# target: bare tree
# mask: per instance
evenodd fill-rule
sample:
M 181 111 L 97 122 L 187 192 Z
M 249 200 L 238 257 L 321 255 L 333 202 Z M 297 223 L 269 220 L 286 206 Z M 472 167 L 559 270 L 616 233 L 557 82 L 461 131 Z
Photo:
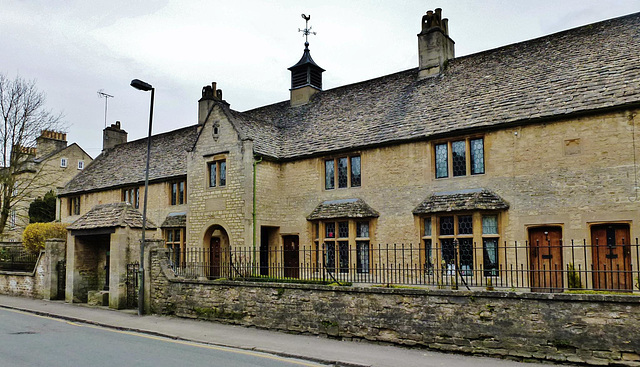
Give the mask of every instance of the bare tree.
M 4 74 L 0 73 L 0 111 L 1 115 L 0 128 L 0 144 L 2 164 L 0 168 L 0 235 L 4 232 L 12 210 L 18 203 L 31 200 L 40 194 L 44 188 L 53 184 L 55 177 L 44 177 L 48 174 L 43 166 L 35 164 L 35 153 L 36 139 L 43 130 L 58 130 L 61 126 L 62 115 L 56 115 L 45 108 L 45 94 L 37 89 L 35 81 L 28 81 L 18 76 L 14 79 L 10 79 Z

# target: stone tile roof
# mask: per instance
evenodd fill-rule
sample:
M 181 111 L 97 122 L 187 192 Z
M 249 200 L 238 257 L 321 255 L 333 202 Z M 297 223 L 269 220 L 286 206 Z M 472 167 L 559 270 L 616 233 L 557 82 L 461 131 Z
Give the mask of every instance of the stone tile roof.
M 119 227 L 142 228 L 142 214 L 137 210 L 133 208 L 130 204 L 120 202 L 118 203 L 101 204 L 94 207 L 66 228 L 70 230 L 82 230 L 104 228 Z M 155 229 L 157 226 L 147 219 L 146 229 Z
M 325 201 L 318 205 L 307 218 L 308 221 L 324 219 L 345 218 L 366 218 L 379 217 L 379 213 L 373 209 L 361 199 L 344 199 L 340 200 Z
M 509 208 L 509 204 L 496 194 L 488 190 L 480 188 L 481 189 L 474 189 L 446 192 L 435 193 L 430 196 L 414 209 L 413 214 L 422 214 L 472 210 L 504 210 Z
M 65 186 L 60 195 L 66 195 L 81 192 L 90 191 L 121 186 L 126 184 L 143 183 L 145 170 L 147 143 L 147 139 L 143 138 L 117 146 L 98 156 Z M 154 135 L 151 141 L 151 150 L 149 176 L 150 181 L 186 175 L 186 151 L 193 143 L 196 137 L 197 125 L 195 125 L 166 133 Z
M 471 55 L 450 60 L 446 69 L 441 75 L 417 81 L 417 68 L 371 80 L 316 93 L 306 105 L 291 108 L 288 101 L 243 112 L 243 115 L 279 126 L 281 135 L 275 157 L 285 159 L 406 140 L 421 139 L 468 129 L 482 129 L 500 125 L 516 124 L 536 119 L 549 118 L 624 105 L 640 103 L 640 68 L 637 55 L 640 48 L 640 13 L 630 15 Z
M 166 217 L 161 226 L 161 228 L 177 228 L 186 227 L 186 213 L 182 212 L 183 213 L 171 213 Z
M 471 55 L 450 60 L 445 71 L 439 75 L 417 81 L 417 68 L 350 85 L 316 93 L 306 105 L 293 107 L 286 101 L 243 112 L 233 111 L 224 103 L 218 104 L 238 131 L 240 139 L 253 139 L 255 153 L 283 160 L 412 140 L 424 139 L 471 130 L 495 128 L 623 106 L 640 105 L 640 68 L 637 55 L 640 45 L 640 13 L 630 15 Z M 146 153 L 146 139 L 140 139 L 117 147 L 98 157 L 61 190 L 61 196 L 143 182 Z M 150 181 L 186 175 L 186 152 L 196 141 L 197 125 L 153 136 Z

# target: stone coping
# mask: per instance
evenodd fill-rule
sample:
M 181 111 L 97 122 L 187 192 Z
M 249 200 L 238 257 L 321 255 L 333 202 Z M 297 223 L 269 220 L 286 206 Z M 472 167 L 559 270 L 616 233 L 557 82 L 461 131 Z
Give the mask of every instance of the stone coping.
M 417 296 L 436 296 L 445 297 L 468 298 L 472 300 L 477 298 L 539 300 L 565 302 L 607 302 L 640 304 L 640 295 L 620 294 L 582 294 L 519 292 L 509 291 L 487 291 L 432 289 L 404 288 L 361 286 L 338 286 L 310 284 L 239 281 L 221 280 L 187 279 L 176 276 L 170 268 L 168 257 L 160 258 L 161 269 L 168 280 L 174 283 L 220 286 L 237 286 L 261 288 L 274 288 L 339 292 L 400 295 Z M 151 251 L 159 254 L 163 253 L 168 254 L 166 249 L 156 249 Z

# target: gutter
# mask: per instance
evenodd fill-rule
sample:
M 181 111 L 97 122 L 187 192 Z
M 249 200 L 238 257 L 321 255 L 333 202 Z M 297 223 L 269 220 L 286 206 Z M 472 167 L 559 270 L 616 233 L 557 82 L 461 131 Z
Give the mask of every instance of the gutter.
M 254 272 L 256 269 L 256 239 L 257 231 L 256 226 L 257 204 L 256 192 L 257 174 L 257 165 L 262 162 L 263 158 L 262 156 L 256 161 L 254 156 L 253 169 L 253 205 L 252 216 L 253 226 L 252 224 L 253 230 L 252 238 L 253 240 L 253 266 Z

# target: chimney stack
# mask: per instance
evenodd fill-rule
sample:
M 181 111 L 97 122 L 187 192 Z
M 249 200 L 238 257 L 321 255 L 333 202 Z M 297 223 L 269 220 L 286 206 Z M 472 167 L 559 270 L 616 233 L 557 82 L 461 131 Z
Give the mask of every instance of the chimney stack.
M 42 157 L 58 151 L 63 149 L 67 147 L 66 134 L 61 132 L 58 132 L 50 130 L 42 130 L 40 136 L 36 140 L 37 153 L 38 157 Z
M 422 18 L 421 31 L 418 35 L 419 51 L 419 72 L 418 77 L 420 79 L 439 74 L 444 71 L 447 61 L 454 58 L 454 42 L 449 36 L 448 23 L 448 19 L 442 19 L 441 15 L 442 9 L 438 8 L 434 11 L 429 10 Z
M 198 124 L 203 125 L 206 121 L 213 103 L 217 102 L 221 102 L 227 104 L 222 98 L 222 89 L 216 89 L 217 85 L 217 82 L 212 82 L 210 86 L 204 86 L 202 89 L 202 98 L 198 102 Z
M 116 123 L 108 127 L 103 130 L 103 147 L 102 154 L 109 150 L 116 146 L 127 142 L 127 132 L 121 128 L 121 122 L 116 120 Z

